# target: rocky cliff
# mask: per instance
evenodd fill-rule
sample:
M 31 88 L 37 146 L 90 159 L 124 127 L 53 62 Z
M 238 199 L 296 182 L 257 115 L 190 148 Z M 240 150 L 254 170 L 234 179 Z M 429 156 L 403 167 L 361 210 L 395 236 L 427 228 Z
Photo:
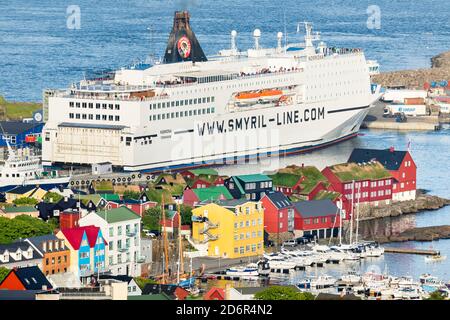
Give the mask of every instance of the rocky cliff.
M 450 204 L 450 200 L 431 195 L 425 194 L 419 192 L 416 200 L 406 201 L 393 203 L 389 205 L 384 205 L 376 207 L 370 206 L 361 206 L 359 214 L 359 220 L 367 220 L 380 218 L 387 217 L 392 217 L 399 216 L 405 214 L 409 214 L 427 210 L 436 210 Z M 356 217 L 356 210 L 355 215 Z
M 428 82 L 446 80 L 450 80 L 450 51 L 448 51 L 431 58 L 431 68 L 426 69 L 408 70 L 389 72 L 379 74 L 372 77 L 372 81 L 385 87 L 388 86 L 392 86 L 403 85 L 409 88 L 423 88 L 424 83 Z

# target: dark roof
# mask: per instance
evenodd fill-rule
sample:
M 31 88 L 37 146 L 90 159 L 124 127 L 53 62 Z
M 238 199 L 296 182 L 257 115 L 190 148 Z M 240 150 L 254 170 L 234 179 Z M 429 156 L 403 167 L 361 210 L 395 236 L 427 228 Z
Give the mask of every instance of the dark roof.
M 52 289 L 52 286 L 40 269 L 36 266 L 29 267 L 19 268 L 12 270 L 16 275 L 27 290 L 42 290 L 43 285 L 47 286 L 47 289 Z
M 117 125 L 109 125 L 95 124 L 75 123 L 68 123 L 64 122 L 59 124 L 58 127 L 67 127 L 84 128 L 103 129 L 117 130 L 121 130 L 128 127 L 125 126 Z
M 293 204 L 297 212 L 299 212 L 303 218 L 307 218 L 322 217 L 327 216 L 336 215 L 338 208 L 331 200 L 327 199 L 323 200 L 318 200 L 304 201 L 294 202 Z
M 143 290 L 142 291 L 142 295 L 157 294 L 164 293 L 170 297 L 172 297 L 175 295 L 175 291 L 177 287 L 176 285 L 153 284 L 152 284 L 146 284 Z
M 45 235 L 28 238 L 26 240 L 30 241 L 38 250 L 43 250 L 43 243 L 47 241 L 57 241 L 61 240 L 58 238 L 53 234 L 48 234 L 50 235 Z M 57 247 L 60 249 L 56 250 L 55 250 L 54 246 L 52 252 L 61 251 L 63 251 L 69 249 L 65 246 L 63 247 Z
M 39 215 L 43 220 L 47 220 L 52 217 L 53 217 L 53 211 L 58 210 L 61 212 L 66 210 L 69 209 L 77 209 L 78 207 L 78 199 L 71 198 L 63 199 L 56 203 L 50 203 L 42 202 L 38 203 L 36 207 L 39 211 Z M 81 201 L 80 206 L 83 209 L 87 209 L 86 205 Z M 95 205 L 93 205 L 94 207 L 89 209 L 96 210 Z
M 42 125 L 41 123 L 27 123 L 19 121 L 0 121 L 0 123 L 3 129 L 6 134 L 16 135 L 21 134 Z
M 108 279 L 112 279 L 124 282 L 130 283 L 133 278 L 129 276 L 125 275 L 101 275 L 100 274 L 99 279 L 103 279 L 107 280 Z
M 270 201 L 274 204 L 277 209 L 281 209 L 289 207 L 293 206 L 292 205 L 292 204 L 288 198 L 282 192 L 276 191 L 269 191 L 271 192 L 267 192 L 266 195 Z
M 7 250 L 10 252 L 15 252 L 19 249 L 23 250 L 24 251 L 29 250 L 27 249 L 31 246 L 29 243 L 22 241 L 18 241 L 13 243 L 7 244 L 0 244 L 0 253 L 2 253 Z
M 372 160 L 376 160 L 382 164 L 387 170 L 398 170 L 404 159 L 408 151 L 399 151 L 391 149 L 385 149 L 381 150 L 377 149 L 365 149 L 357 148 L 353 150 L 353 151 L 348 160 L 348 162 L 361 163 L 365 162 L 367 163 Z

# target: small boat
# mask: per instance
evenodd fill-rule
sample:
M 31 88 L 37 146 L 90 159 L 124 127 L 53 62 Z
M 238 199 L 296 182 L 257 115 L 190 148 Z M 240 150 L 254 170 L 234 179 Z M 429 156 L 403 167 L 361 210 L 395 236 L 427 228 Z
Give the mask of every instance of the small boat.
M 258 269 L 258 265 L 253 263 L 251 263 L 244 267 L 232 267 L 227 269 L 226 271 L 226 275 L 250 279 L 251 278 L 257 278 L 259 275 Z
M 305 279 L 297 284 L 297 287 L 301 289 L 320 289 L 329 288 L 335 286 L 335 285 L 337 281 L 338 280 L 331 276 L 325 274 L 318 277 L 313 277 Z
M 194 277 L 192 277 L 187 279 L 181 280 L 178 284 L 178 286 L 185 288 L 189 288 L 193 286 L 195 283 L 196 278 Z
M 446 260 L 447 257 L 445 255 L 443 256 L 439 254 L 437 255 L 431 255 L 427 256 L 424 258 L 426 262 L 438 262 Z
M 340 280 L 343 282 L 348 283 L 358 283 L 362 282 L 362 276 L 354 272 L 351 271 L 346 274 L 341 276 Z
M 446 287 L 444 282 L 438 279 L 438 278 L 427 273 L 428 274 L 422 274 L 419 279 L 420 282 L 425 290 L 431 292 L 431 291 L 435 291 L 437 289 Z

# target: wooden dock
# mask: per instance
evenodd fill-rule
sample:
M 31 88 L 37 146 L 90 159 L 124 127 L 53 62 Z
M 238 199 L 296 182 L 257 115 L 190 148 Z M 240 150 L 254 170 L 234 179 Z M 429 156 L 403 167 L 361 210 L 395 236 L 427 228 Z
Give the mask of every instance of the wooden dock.
M 440 251 L 436 250 L 429 250 L 421 249 L 407 248 L 385 247 L 385 253 L 390 253 L 409 254 L 428 255 L 438 255 Z

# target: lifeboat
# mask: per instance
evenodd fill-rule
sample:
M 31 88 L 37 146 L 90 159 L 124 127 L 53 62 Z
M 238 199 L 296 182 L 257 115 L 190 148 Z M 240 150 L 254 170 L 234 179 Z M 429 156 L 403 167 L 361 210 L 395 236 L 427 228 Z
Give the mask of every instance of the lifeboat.
M 282 97 L 283 93 L 281 90 L 262 90 L 260 96 L 260 100 L 268 102 L 267 101 L 273 102 L 271 101 L 277 101 Z
M 256 104 L 259 100 L 261 96 L 261 92 L 243 92 L 236 95 L 236 100 L 241 104 Z

